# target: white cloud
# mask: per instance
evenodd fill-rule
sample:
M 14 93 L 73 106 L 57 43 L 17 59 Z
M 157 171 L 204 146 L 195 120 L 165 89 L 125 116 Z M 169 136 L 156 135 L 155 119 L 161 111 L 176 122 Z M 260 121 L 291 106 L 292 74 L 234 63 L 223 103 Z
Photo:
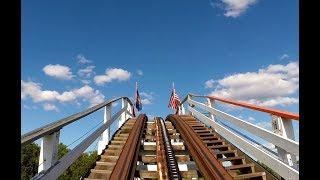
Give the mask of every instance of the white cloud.
M 153 99 L 153 92 L 149 93 L 143 92 L 141 92 L 140 95 L 149 99 Z
M 57 64 L 55 65 L 49 64 L 44 67 L 43 70 L 46 75 L 51 76 L 58 79 L 62 79 L 69 80 L 73 78 L 74 76 L 70 70 L 70 68 L 69 67 Z
M 98 90 L 95 90 L 91 87 L 87 85 L 84 86 L 78 89 L 74 89 L 73 92 L 74 93 L 79 97 L 85 98 L 86 101 L 87 99 L 90 103 L 90 106 L 93 106 L 103 102 L 105 97 L 103 96 L 105 95 L 101 94 Z
M 54 111 L 59 112 L 59 110 L 54 104 L 46 103 L 43 105 L 43 109 L 46 111 Z
M 212 79 L 211 79 L 205 82 L 205 88 L 212 88 L 214 86 L 214 82 L 216 82 Z
M 256 125 L 262 128 L 269 130 L 271 130 L 271 122 L 267 122 L 261 121 L 263 122 L 259 122 L 254 125 Z
M 251 103 L 256 104 L 262 106 L 266 106 L 270 107 L 279 105 L 283 106 L 287 105 L 294 104 L 298 103 L 300 101 L 296 98 L 288 97 L 277 97 L 273 99 L 269 99 L 264 101 L 259 100 L 255 100 L 253 99 L 248 102 Z
M 145 92 L 141 92 L 140 94 L 142 98 L 143 97 L 145 98 L 141 100 L 142 104 L 147 105 L 152 104 L 153 96 L 153 92 L 149 93 Z
M 61 102 L 67 102 L 74 101 L 77 97 L 75 93 L 73 92 L 68 91 L 64 92 L 60 95 L 59 95 L 55 98 Z
M 137 74 L 141 76 L 143 75 L 143 72 L 140 70 L 139 71 L 138 69 Z
M 98 85 L 102 85 L 106 83 L 112 82 L 113 80 L 124 81 L 129 80 L 131 76 L 131 73 L 127 71 L 120 68 L 109 68 L 105 71 L 107 72 L 103 75 L 98 75 L 94 77 L 94 82 Z
M 232 75 L 226 77 L 217 81 L 218 83 L 215 90 L 210 93 L 210 95 L 226 98 L 245 101 L 256 104 L 264 106 L 288 105 L 291 104 L 298 103 L 298 99 L 293 97 L 287 97 L 299 91 L 299 66 L 298 62 L 292 62 L 285 65 L 269 65 L 266 69 L 261 69 L 257 72 L 253 72 L 239 73 Z
M 151 104 L 151 101 L 148 99 L 142 99 L 141 102 L 142 104 L 147 105 Z
M 255 121 L 255 118 L 254 118 L 250 116 L 248 119 L 248 121 L 252 122 Z
M 28 82 L 21 80 L 21 99 L 26 99 L 24 98 L 30 97 L 32 98 L 34 102 L 50 101 L 54 101 L 59 94 L 57 91 L 51 91 L 47 90 L 43 91 L 41 89 L 41 84 L 30 81 Z
M 93 68 L 94 70 L 95 66 L 89 66 L 83 69 L 79 69 L 78 71 L 78 75 L 81 77 L 88 78 L 90 78 L 92 74 L 94 74 Z
M 92 82 L 89 80 L 82 80 L 80 81 L 84 84 L 90 84 Z
M 119 103 L 118 102 L 114 102 L 113 104 L 112 102 L 112 107 L 115 107 L 119 105 Z
M 227 11 L 223 14 L 227 17 L 231 17 L 235 18 L 238 17 L 246 11 L 249 7 L 250 6 L 257 2 L 257 0 L 221 0 L 221 1 L 224 5 L 225 11 Z
M 87 64 L 93 62 L 89 60 L 84 57 L 83 55 L 79 54 L 78 56 L 77 54 L 77 59 L 79 64 Z
M 280 60 L 288 59 L 289 57 L 289 55 L 285 54 L 283 54 L 280 58 Z
M 104 101 L 104 95 L 97 90 L 95 90 L 91 87 L 87 85 L 84 85 L 84 86 L 80 88 L 76 88 L 70 91 L 65 91 L 60 94 L 59 92 L 55 91 L 46 90 L 42 91 L 41 84 L 30 81 L 28 82 L 21 80 L 21 99 L 25 100 L 28 96 L 29 97 L 35 102 L 49 102 L 58 101 L 62 103 L 71 102 L 76 102 L 77 99 L 82 99 L 83 101 L 87 101 L 91 104 L 89 105 L 92 106 L 101 103 Z

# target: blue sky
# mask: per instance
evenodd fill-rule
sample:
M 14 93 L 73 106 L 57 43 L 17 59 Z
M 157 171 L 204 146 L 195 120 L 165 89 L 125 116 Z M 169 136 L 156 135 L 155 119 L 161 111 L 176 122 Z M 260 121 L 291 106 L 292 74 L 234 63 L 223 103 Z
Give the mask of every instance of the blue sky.
M 104 99 L 120 96 L 133 96 L 136 80 L 145 103 L 142 112 L 152 116 L 161 116 L 165 118 L 171 111 L 167 106 L 173 81 L 181 99 L 189 92 L 200 94 L 214 94 L 298 113 L 299 75 L 298 7 L 298 1 L 289 0 L 279 1 L 272 0 L 222 1 L 218 0 L 154 1 L 78 1 L 74 2 L 60 1 L 32 1 L 22 1 L 22 43 L 21 49 L 22 95 L 21 112 L 22 134 L 43 125 L 80 111 Z M 72 136 L 80 136 L 90 127 L 102 120 L 102 111 L 91 116 L 63 131 L 61 140 L 67 144 L 72 142 Z M 254 123 L 263 123 L 263 119 L 268 119 L 269 115 L 256 115 Z M 241 115 L 245 120 L 251 116 L 248 112 Z M 83 63 L 78 62 L 82 59 Z

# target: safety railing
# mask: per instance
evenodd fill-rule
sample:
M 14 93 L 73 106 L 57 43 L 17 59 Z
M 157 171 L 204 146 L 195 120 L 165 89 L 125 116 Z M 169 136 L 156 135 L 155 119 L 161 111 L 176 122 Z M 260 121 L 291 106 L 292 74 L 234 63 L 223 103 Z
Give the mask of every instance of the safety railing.
M 55 179 L 65 171 L 98 137 L 102 137 L 98 143 L 98 154 L 100 155 L 105 148 L 109 141 L 111 137 L 110 130 L 110 125 L 118 119 L 118 128 L 120 128 L 125 121 L 129 118 L 134 117 L 133 109 L 133 105 L 129 98 L 125 97 L 120 97 L 109 100 L 80 112 L 52 123 L 39 128 L 27 133 L 21 136 L 21 146 L 24 146 L 37 140 L 38 139 L 42 138 L 40 151 L 38 173 L 33 179 Z M 103 124 L 87 137 L 80 143 L 59 160 L 57 159 L 59 139 L 60 135 L 60 130 L 64 127 L 70 124 L 79 120 L 84 117 L 89 115 L 97 111 L 104 108 L 104 120 Z M 122 108 L 112 116 L 112 104 L 120 99 L 122 102 Z
M 179 109 L 179 114 L 190 114 L 208 126 L 212 127 L 218 133 L 228 140 L 235 143 L 234 145 L 240 149 L 243 149 L 246 153 L 264 164 L 280 175 L 282 177 L 286 179 L 299 179 L 299 172 L 296 167 L 296 157 L 299 156 L 299 142 L 294 141 L 294 132 L 292 122 L 294 120 L 299 120 L 299 115 L 292 113 L 254 105 L 247 103 L 230 100 L 212 96 L 203 96 L 191 94 L 188 94 L 181 102 Z M 272 131 L 267 130 L 256 125 L 217 109 L 215 108 L 216 100 L 231 105 L 243 107 L 262 112 L 269 113 L 271 116 Z M 272 155 L 259 147 L 258 147 L 251 141 L 222 124 L 215 120 L 215 118 L 219 118 L 234 125 L 240 129 L 253 134 L 274 145 L 277 150 L 277 156 Z M 206 103 L 199 102 L 191 98 L 206 98 Z M 203 110 L 209 113 L 209 117 L 195 109 L 197 108 Z M 187 113 L 183 104 L 188 103 Z

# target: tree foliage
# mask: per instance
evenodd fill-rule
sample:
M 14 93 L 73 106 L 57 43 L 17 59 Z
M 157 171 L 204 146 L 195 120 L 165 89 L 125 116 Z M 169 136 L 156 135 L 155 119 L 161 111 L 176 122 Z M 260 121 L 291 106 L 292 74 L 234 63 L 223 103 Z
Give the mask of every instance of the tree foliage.
M 37 144 L 33 143 L 32 143 L 25 146 L 21 149 L 21 179 L 24 180 L 28 180 L 30 179 L 37 174 L 38 168 L 39 156 L 40 152 L 40 148 Z M 96 151 L 92 151 L 94 152 L 83 153 L 65 172 L 58 177 L 59 180 L 63 180 L 80 179 L 80 177 L 84 176 L 90 169 L 93 164 L 96 160 L 98 156 Z M 61 143 L 58 146 L 58 159 L 59 159 L 65 155 L 71 150 L 67 148 L 67 146 Z
M 37 173 L 38 169 L 38 165 L 39 159 L 40 149 L 38 145 L 34 143 L 32 143 L 25 146 L 21 149 L 21 179 L 24 180 L 30 179 L 32 177 Z

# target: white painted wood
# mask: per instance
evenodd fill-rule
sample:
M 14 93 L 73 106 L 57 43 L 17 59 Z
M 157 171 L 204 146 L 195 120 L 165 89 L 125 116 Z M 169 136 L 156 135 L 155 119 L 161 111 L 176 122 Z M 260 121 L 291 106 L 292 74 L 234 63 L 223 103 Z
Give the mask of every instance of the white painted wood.
M 286 179 L 294 180 L 299 179 L 299 172 L 281 161 L 258 148 L 248 141 L 240 136 L 229 130 L 220 124 L 213 121 L 209 118 L 196 110 L 190 107 L 188 109 L 194 113 L 194 117 L 206 124 L 207 123 L 211 126 L 219 130 L 219 134 L 221 135 L 229 141 L 237 142 L 237 144 L 233 144 L 237 147 L 245 150 L 245 152 L 253 156 L 276 172 L 281 176 Z
M 37 174 L 33 179 L 40 179 L 47 180 L 47 179 L 51 180 L 55 179 L 65 171 L 82 153 L 110 126 L 126 109 L 126 106 L 123 108 L 118 112 L 114 115 L 112 117 L 110 121 L 108 121 L 102 125 L 96 130 L 86 138 L 78 145 L 64 156 L 53 166 L 46 171 L 42 173 Z
M 245 121 L 233 116 L 221 111 L 214 108 L 211 108 L 204 104 L 193 100 L 188 100 L 189 103 L 194 105 L 202 109 L 206 110 L 210 112 L 216 116 L 228 121 L 249 132 L 253 133 L 253 134 L 262 138 L 269 142 L 282 148 L 289 152 L 299 156 L 299 143 L 293 140 L 286 138 L 262 128 L 258 126 Z
M 215 106 L 215 101 L 209 98 L 207 98 L 207 102 L 209 107 L 214 108 Z M 213 121 L 215 121 L 215 119 L 214 114 L 210 113 L 210 116 Z
M 133 116 L 134 115 L 130 113 L 132 112 L 130 112 L 126 110 L 126 111 L 128 118 L 132 118 Z
M 294 132 L 292 122 L 291 120 L 284 120 L 280 117 L 273 115 L 271 115 L 272 121 L 272 128 L 274 132 L 275 133 L 285 138 L 288 138 L 294 140 Z M 295 154 L 289 153 L 284 149 L 278 146 L 276 146 L 276 147 L 278 154 L 279 159 L 283 161 L 287 164 L 291 166 L 296 166 L 296 156 L 294 155 Z
M 49 135 L 44 136 L 42 139 L 41 144 L 41 148 L 40 152 L 39 161 L 38 173 L 44 170 L 46 170 L 50 168 L 57 160 L 58 156 L 58 146 L 59 142 L 60 130 Z
M 185 108 L 183 104 L 182 103 L 180 107 L 181 111 L 179 111 L 180 116 L 181 115 L 185 115 Z
M 129 117 L 127 113 L 127 110 L 129 109 L 127 109 L 130 104 L 129 104 L 123 97 L 121 101 L 122 103 L 122 108 L 126 107 L 126 111 L 124 111 L 121 115 L 118 125 L 119 129 L 123 124 Z
M 110 133 L 110 129 L 108 127 L 102 134 L 101 139 L 98 143 L 98 149 L 97 151 L 98 155 L 102 155 L 101 154 L 106 147 L 107 143 L 108 144 L 111 137 Z M 108 122 L 110 119 L 111 121 L 112 111 L 112 106 L 111 104 L 106 106 L 105 105 L 104 112 L 104 124 Z
M 126 115 L 127 113 L 127 118 L 132 118 L 133 116 L 132 111 L 132 107 L 128 101 L 127 103 L 127 108 Z

